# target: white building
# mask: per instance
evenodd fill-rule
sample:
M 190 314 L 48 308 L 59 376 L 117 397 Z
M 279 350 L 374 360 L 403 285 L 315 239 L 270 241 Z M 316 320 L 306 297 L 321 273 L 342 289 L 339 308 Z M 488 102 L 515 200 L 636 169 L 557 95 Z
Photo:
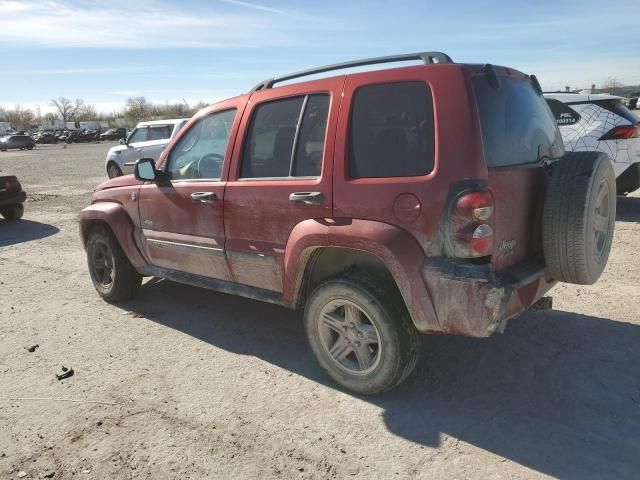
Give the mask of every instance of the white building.
M 15 126 L 9 122 L 0 122 L 0 135 L 4 135 L 8 132 L 7 131 L 15 130 Z

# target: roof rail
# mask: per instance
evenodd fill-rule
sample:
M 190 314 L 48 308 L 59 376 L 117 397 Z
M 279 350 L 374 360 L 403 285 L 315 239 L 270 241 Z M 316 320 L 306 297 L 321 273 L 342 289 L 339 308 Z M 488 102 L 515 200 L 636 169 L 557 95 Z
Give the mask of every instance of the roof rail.
M 414 60 L 421 60 L 425 65 L 454 63 L 452 59 L 444 53 L 440 52 L 417 52 L 419 53 L 405 54 L 371 58 L 334 64 L 326 66 L 309 69 L 265 80 L 253 87 L 250 93 L 270 88 L 276 83 L 311 75 L 337 70 L 369 65 L 398 62 Z

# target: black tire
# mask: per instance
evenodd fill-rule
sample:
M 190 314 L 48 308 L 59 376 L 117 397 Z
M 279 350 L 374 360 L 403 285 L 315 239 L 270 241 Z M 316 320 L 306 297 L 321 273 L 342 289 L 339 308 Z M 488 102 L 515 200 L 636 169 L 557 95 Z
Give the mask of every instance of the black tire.
M 107 174 L 109 179 L 124 175 L 123 174 L 123 173 L 119 166 L 115 163 L 114 162 L 110 162 L 107 166 Z
M 15 221 L 23 217 L 24 212 L 24 208 L 23 204 L 18 204 L 15 206 L 10 208 L 2 209 L 0 212 L 4 218 L 8 221 Z
M 30 145 L 25 148 L 28 150 L 32 150 L 34 147 L 34 145 Z
M 122 250 L 118 242 L 111 232 L 101 226 L 96 226 L 90 231 L 87 241 L 87 259 L 90 275 L 95 288 L 101 297 L 110 302 L 117 302 L 126 300 L 136 295 L 141 287 L 142 277 L 133 267 Z M 110 268 L 109 276 L 103 272 Z M 99 258 L 104 258 L 104 262 L 100 262 Z
M 605 268 L 611 248 L 616 214 L 616 187 L 614 171 L 607 155 L 600 152 L 568 152 L 554 166 L 546 194 L 543 218 L 543 248 L 547 270 L 553 278 L 562 282 L 585 285 L 589 285 L 596 282 Z
M 330 279 L 315 288 L 306 305 L 304 317 L 305 331 L 313 353 L 318 363 L 334 381 L 349 390 L 361 394 L 376 394 L 392 389 L 403 381 L 412 371 L 417 363 L 419 355 L 419 335 L 412 322 L 401 296 L 394 283 L 383 277 L 375 278 L 360 272 L 352 272 L 343 276 Z M 376 334 L 379 344 L 364 342 L 360 344 L 357 340 L 370 334 L 348 326 L 347 314 L 344 309 L 344 330 L 326 326 L 321 320 L 326 309 L 345 301 L 356 306 L 361 310 L 360 317 L 364 331 Z M 353 347 L 351 353 L 343 355 L 343 360 L 336 360 L 329 351 L 334 349 L 341 337 L 345 342 L 358 345 Z M 355 349 L 365 348 L 373 359 L 368 367 L 358 371 L 354 371 L 362 365 Z M 332 323 L 340 307 L 330 314 Z M 339 362 L 351 363 L 353 368 L 346 367 Z M 336 340 L 332 347 L 327 344 L 332 339 Z M 347 335 L 351 335 L 351 339 L 347 339 Z

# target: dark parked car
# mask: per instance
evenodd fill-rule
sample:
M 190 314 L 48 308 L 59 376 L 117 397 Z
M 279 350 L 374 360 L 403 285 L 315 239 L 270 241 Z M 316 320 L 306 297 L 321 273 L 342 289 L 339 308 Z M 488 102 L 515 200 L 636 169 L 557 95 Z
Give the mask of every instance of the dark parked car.
M 24 210 L 23 204 L 26 199 L 26 194 L 22 189 L 21 184 L 15 176 L 0 176 L 0 214 L 8 221 L 16 220 L 22 217 Z
M 6 151 L 9 149 L 31 150 L 35 145 L 35 140 L 28 135 L 24 134 L 15 134 L 6 136 L 0 139 L 0 151 Z
M 100 134 L 100 140 L 116 140 L 126 138 L 126 128 L 111 128 Z

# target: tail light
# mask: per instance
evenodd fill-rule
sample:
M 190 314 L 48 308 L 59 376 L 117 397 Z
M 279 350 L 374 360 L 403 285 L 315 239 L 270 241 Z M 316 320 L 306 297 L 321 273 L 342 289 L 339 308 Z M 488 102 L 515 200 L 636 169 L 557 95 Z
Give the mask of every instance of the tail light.
M 615 127 L 603 135 L 599 140 L 611 140 L 628 139 L 635 138 L 640 136 L 640 124 L 632 124 L 628 125 L 620 125 Z
M 494 202 L 493 197 L 489 191 L 475 191 L 462 194 L 457 199 L 450 218 L 451 238 L 454 256 L 462 258 L 474 258 L 487 256 L 491 253 L 493 245 L 493 224 Z

